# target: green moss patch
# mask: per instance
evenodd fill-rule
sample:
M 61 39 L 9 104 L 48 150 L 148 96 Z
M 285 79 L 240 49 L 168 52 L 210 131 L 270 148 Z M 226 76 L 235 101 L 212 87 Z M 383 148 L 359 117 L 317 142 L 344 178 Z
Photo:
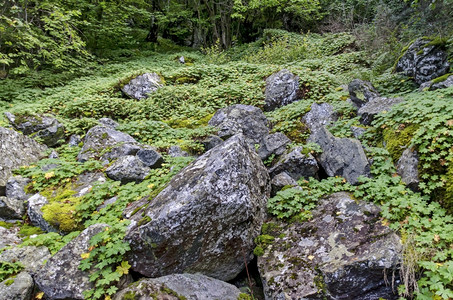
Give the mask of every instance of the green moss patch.
M 402 153 L 410 144 L 415 132 L 420 126 L 413 124 L 407 125 L 409 126 L 400 125 L 401 129 L 386 128 L 383 132 L 384 143 L 386 148 L 390 154 L 394 162 L 395 162 L 401 157 Z

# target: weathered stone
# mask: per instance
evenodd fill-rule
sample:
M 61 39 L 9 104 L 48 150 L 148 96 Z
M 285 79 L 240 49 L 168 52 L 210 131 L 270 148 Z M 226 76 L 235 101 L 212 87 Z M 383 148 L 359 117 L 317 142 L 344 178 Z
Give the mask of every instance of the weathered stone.
M 32 295 L 34 286 L 33 278 L 26 272 L 21 272 L 13 278 L 7 279 L 0 283 L 0 299 L 5 300 L 27 300 L 32 299 Z
M 286 147 L 291 141 L 287 136 L 282 133 L 278 132 L 277 133 L 266 135 L 260 142 L 260 146 L 258 150 L 259 157 L 263 160 L 265 160 L 272 155 L 277 155 L 277 156 L 281 155 L 286 151 Z
M 285 172 L 282 172 L 272 177 L 271 184 L 271 196 L 275 196 L 277 192 L 281 190 L 282 188 L 286 186 L 290 186 L 294 187 L 298 185 L 297 181 L 295 180 L 289 175 Z
M 24 200 L 15 199 L 2 196 L 0 196 L 0 220 L 18 220 L 22 219 L 22 218 L 25 213 Z
M 269 134 L 268 121 L 263 112 L 258 108 L 253 106 L 238 104 L 218 110 L 208 123 L 210 125 L 219 129 L 218 134 L 220 137 L 226 139 L 236 134 L 241 133 L 253 143 L 259 143 L 263 137 Z
M 359 108 L 372 99 L 380 96 L 380 95 L 373 85 L 369 82 L 358 79 L 354 79 L 348 86 L 349 95 L 352 102 L 357 108 Z
M 68 143 L 71 147 L 75 147 L 79 145 L 82 141 L 80 136 L 75 134 L 74 134 L 70 136 L 69 143 Z
M 280 159 L 275 166 L 272 167 L 269 171 L 272 177 L 279 174 L 283 172 L 287 173 L 289 176 L 295 180 L 299 180 L 301 178 L 317 177 L 317 175 L 319 168 L 318 164 L 315 158 L 309 153 L 303 155 L 303 147 L 296 147 Z
M 12 170 L 13 170 L 22 166 L 31 164 L 44 157 L 44 153 L 47 149 L 47 147 L 38 143 L 32 139 L 21 134 L 15 131 L 0 127 L 0 196 L 6 196 L 6 185 L 7 181 L 12 174 Z
M 180 56 L 182 57 L 179 57 L 178 61 L 182 64 L 185 64 L 185 60 L 184 56 Z
M 266 79 L 265 100 L 265 104 L 264 109 L 267 111 L 271 111 L 279 107 L 287 105 L 300 99 L 299 96 L 299 77 L 294 75 L 289 71 L 285 69 L 273 74 Z
M 432 91 L 434 90 L 447 88 L 453 86 L 453 75 L 449 75 L 445 80 L 441 80 L 437 79 L 426 82 L 420 85 L 419 90 L 420 92 L 425 91 Z M 446 76 L 448 75 L 443 75 Z M 436 81 L 439 80 L 438 82 Z
M 320 127 L 330 125 L 334 123 L 338 118 L 337 114 L 334 109 L 330 104 L 326 103 L 318 104 L 313 102 L 310 112 L 304 115 L 301 122 L 304 122 L 311 131 L 313 131 Z
M 18 235 L 19 229 L 18 227 L 13 227 L 9 229 L 0 226 L 0 250 L 6 247 L 16 245 L 21 243 L 22 242 L 21 237 L 20 239 Z
M 171 275 L 150 279 L 143 279 L 133 284 L 129 287 L 117 293 L 112 300 L 126 300 L 128 295 L 134 295 L 138 299 L 142 297 L 148 298 L 152 295 L 159 299 L 180 299 L 183 297 L 188 300 L 207 300 L 212 299 L 233 300 L 237 300 L 241 291 L 235 286 L 225 282 L 199 274 L 173 274 Z
M 143 149 L 138 151 L 136 155 L 141 162 L 147 167 L 152 168 L 157 168 L 161 167 L 164 160 L 162 156 L 156 151 L 152 149 Z
M 49 155 L 48 158 L 51 159 L 58 159 L 59 157 L 58 153 L 56 151 L 52 151 Z
M 17 116 L 7 112 L 5 115 L 12 126 L 26 135 L 33 135 L 33 137 L 38 137 L 42 142 L 48 146 L 54 146 L 58 144 L 64 137 L 64 128 L 62 124 L 58 122 L 58 120 L 53 117 L 45 115 L 21 115 Z
M 148 277 L 154 277 L 177 273 L 199 273 L 223 280 L 231 280 L 244 268 L 244 260 L 248 262 L 252 259 L 253 240 L 259 234 L 262 223 L 266 214 L 265 209 L 270 190 L 269 177 L 267 171 L 259 157 L 243 135 L 236 135 L 198 158 L 173 178 L 161 193 L 130 218 L 132 222 L 125 239 L 132 245 L 129 260 L 134 270 Z
M 221 144 L 223 141 L 221 138 L 215 135 L 210 135 L 202 141 L 205 151 L 208 151 Z
M 419 191 L 419 175 L 418 168 L 419 160 L 417 151 L 413 148 L 409 148 L 404 150 L 400 158 L 397 163 L 397 173 L 401 176 L 402 180 L 411 190 L 415 191 Z
M 439 45 L 435 43 L 429 43 L 432 41 L 428 38 L 421 38 L 413 42 L 397 62 L 395 70 L 396 72 L 400 72 L 409 77 L 413 77 L 415 82 L 420 85 L 425 82 L 429 81 L 448 73 L 450 66 L 447 57 L 447 53 L 441 49 Z
M 157 73 L 145 73 L 140 75 L 133 79 L 127 84 L 122 88 L 122 92 L 129 97 L 135 99 L 140 100 L 148 98 L 148 94 L 152 93 L 163 86 L 163 83 L 160 77 Z
M 120 181 L 123 183 L 134 182 L 138 182 L 143 181 L 145 177 L 149 174 L 150 168 L 145 166 L 141 160 L 136 156 L 127 155 L 129 156 L 123 156 L 119 158 L 112 165 L 106 169 L 106 175 L 110 178 L 114 180 Z
M 354 138 L 359 139 L 366 131 L 366 129 L 362 127 L 356 126 L 351 126 L 350 129 L 352 132 L 354 136 Z
M 375 97 L 369 101 L 360 108 L 357 113 L 360 118 L 360 123 L 367 126 L 371 124 L 377 114 L 390 111 L 393 105 L 400 103 L 405 100 L 401 98 L 395 98 Z
M 56 232 L 59 230 L 54 227 L 45 220 L 43 216 L 41 209 L 44 205 L 48 204 L 48 199 L 38 193 L 28 198 L 28 205 L 27 212 L 30 220 L 33 225 L 38 227 L 47 232 Z
M 24 266 L 24 270 L 29 273 L 33 275 L 39 272 L 43 266 L 45 262 L 49 259 L 51 255 L 47 247 L 41 246 L 43 247 L 28 246 L 20 247 L 16 246 L 9 249 L 7 249 L 0 253 L 0 261 L 15 262 L 20 262 Z
M 178 146 L 170 146 L 168 150 L 168 155 L 170 155 L 172 157 L 187 157 L 190 155 L 185 151 L 184 151 Z
M 99 211 L 104 208 L 111 204 L 117 203 L 115 202 L 119 199 L 118 198 L 116 195 L 115 197 L 113 197 L 104 201 L 100 206 L 98 206 L 96 210 Z
M 316 157 L 328 176 L 342 176 L 350 183 L 354 185 L 358 183 L 357 178 L 362 175 L 365 176 L 369 176 L 370 172 L 370 167 L 362 146 L 359 141 L 355 139 L 334 137 L 325 127 L 318 129 L 309 136 L 309 141 L 319 144 L 322 150 L 321 154 Z
M 99 184 L 97 185 L 105 183 L 106 179 L 103 173 L 89 172 L 88 173 L 84 173 L 80 175 L 77 177 L 77 181 L 73 184 L 71 188 L 75 193 L 72 197 L 81 197 L 85 195 L 90 192 L 94 185 Z
M 37 285 L 41 291 L 43 291 L 48 299 L 84 299 L 83 292 L 93 288 L 95 284 L 89 280 L 90 272 L 79 270 L 79 264 L 82 259 L 81 255 L 89 251 L 89 240 L 95 235 L 105 229 L 108 226 L 104 224 L 96 224 L 87 228 L 77 237 L 66 245 L 46 262 L 44 267 L 38 272 L 34 278 Z
M 77 157 L 78 161 L 85 162 L 91 158 L 95 158 L 101 156 L 101 160 L 112 160 L 127 155 L 135 155 L 141 148 L 134 138 L 127 134 L 105 126 L 95 126 L 88 131 L 84 139 L 83 147 Z
M 105 117 L 98 120 L 99 123 L 104 126 L 107 127 L 114 129 L 116 129 L 119 125 L 119 123 L 115 121 L 110 118 Z
M 25 189 L 26 185 L 30 183 L 31 180 L 28 178 L 24 178 L 20 176 L 14 176 L 9 178 L 6 184 L 6 197 L 14 199 L 23 200 L 27 200 L 29 196 L 29 195 L 26 194 Z
M 264 251 L 264 255 L 258 258 L 258 267 L 263 283 L 266 299 L 362 299 L 367 300 L 383 298 L 389 300 L 398 299 L 398 295 L 392 291 L 392 283 L 388 284 L 387 280 L 392 281 L 392 274 L 398 275 L 398 267 L 400 260 L 401 242 L 398 236 L 380 222 L 380 209 L 373 204 L 355 200 L 348 193 L 336 193 L 320 201 L 318 207 L 312 211 L 313 216 L 312 220 L 304 223 L 281 224 L 281 228 L 275 235 L 275 240 Z M 396 277 L 395 287 L 399 282 Z

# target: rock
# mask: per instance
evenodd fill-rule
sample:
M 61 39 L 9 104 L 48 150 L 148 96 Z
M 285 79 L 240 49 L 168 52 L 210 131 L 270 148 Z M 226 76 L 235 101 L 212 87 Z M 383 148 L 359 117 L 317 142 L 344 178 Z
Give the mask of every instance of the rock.
M 276 133 L 267 135 L 261 140 L 259 150 L 258 148 L 258 153 L 261 159 L 265 160 L 272 155 L 277 155 L 277 156 L 281 155 L 286 151 L 286 147 L 291 141 L 287 136 L 282 133 L 278 132 Z
M 117 293 L 112 300 L 126 300 L 128 295 L 135 295 L 136 298 L 155 296 L 155 299 L 173 299 L 177 300 L 183 298 L 189 300 L 207 300 L 211 299 L 234 300 L 238 299 L 240 292 L 238 288 L 231 284 L 199 274 L 173 274 L 171 275 L 150 279 L 143 279 L 135 283 L 129 287 Z
M 317 178 L 317 175 L 319 168 L 318 164 L 315 158 L 309 153 L 303 155 L 303 147 L 296 147 L 289 152 L 280 159 L 269 171 L 271 178 L 283 172 L 287 173 L 290 177 L 297 181 L 302 177 L 308 179 L 309 177 L 313 177 Z
M 113 197 L 104 201 L 100 206 L 98 206 L 96 210 L 99 211 L 104 208 L 111 204 L 117 203 L 115 202 L 119 199 L 118 198 L 116 195 L 115 197 Z
M 330 104 L 326 103 L 319 104 L 313 103 L 309 112 L 302 117 L 302 122 L 304 122 L 311 131 L 313 131 L 320 127 L 330 125 L 334 123 L 338 118 L 338 116 L 334 109 Z
M 415 82 L 419 85 L 423 83 L 434 79 L 448 73 L 450 66 L 447 57 L 447 53 L 440 48 L 442 47 L 428 38 L 419 38 L 409 46 L 405 53 L 401 57 L 396 64 L 395 71 L 400 72 L 409 77 L 413 77 Z
M 215 135 L 210 135 L 202 141 L 205 151 L 208 151 L 221 144 L 223 141 L 221 138 Z
M 251 260 L 255 237 L 259 234 L 266 212 L 266 204 L 270 191 L 270 181 L 267 171 L 259 157 L 243 135 L 236 135 L 198 158 L 174 177 L 161 193 L 131 217 L 131 224 L 125 237 L 131 246 L 129 260 L 133 270 L 149 277 L 155 277 L 177 273 L 199 273 L 225 281 L 232 279 L 244 268 L 244 263 Z
M 105 229 L 108 226 L 104 224 L 94 224 L 83 231 L 77 237 L 66 245 L 47 261 L 45 265 L 35 277 L 35 282 L 41 291 L 43 291 L 48 299 L 84 299 L 83 292 L 93 288 L 94 284 L 89 281 L 90 272 L 86 271 L 82 271 L 78 268 L 82 254 L 88 252 L 90 238 Z
M 20 176 L 14 176 L 9 178 L 6 184 L 6 197 L 14 199 L 22 200 L 26 200 L 30 197 L 28 196 L 25 191 L 25 187 L 32 181 L 28 178 L 24 178 Z
M 17 116 L 7 112 L 5 115 L 12 126 L 26 135 L 33 135 L 33 137 L 38 137 L 46 145 L 51 147 L 57 145 L 64 137 L 64 128 L 62 124 L 58 122 L 58 120 L 53 117 L 45 115 L 25 115 L 27 114 Z
M 422 92 L 422 91 L 442 89 L 447 88 L 453 86 L 453 75 L 451 75 L 445 78 L 445 80 L 440 80 L 443 79 L 445 75 L 440 77 L 442 78 L 437 78 L 433 80 L 424 83 L 420 85 L 419 91 Z
M 80 175 L 77 177 L 77 181 L 73 184 L 71 188 L 75 193 L 72 197 L 81 197 L 85 195 L 90 192 L 94 185 L 99 184 L 97 185 L 105 183 L 106 179 L 103 173 L 89 172 L 88 173 L 84 173 Z
M 44 264 L 51 256 L 51 255 L 47 247 L 42 246 L 40 247 L 30 246 L 18 247 L 20 246 L 15 246 L 0 253 L 0 261 L 15 262 L 20 262 L 24 266 L 24 270 L 29 273 L 33 275 L 40 272 Z
M 71 135 L 69 140 L 69 144 L 71 147 L 75 147 L 79 145 L 82 141 L 80 136 L 75 134 L 73 135 Z
M 32 299 L 32 295 L 34 287 L 34 282 L 31 276 L 26 272 L 21 272 L 14 277 L 15 278 L 10 278 L 0 283 L 0 299 L 9 300 L 27 300 Z
M 58 153 L 56 151 L 52 151 L 49 155 L 48 158 L 51 159 L 58 159 L 59 157 Z
M 178 61 L 182 64 L 185 64 L 185 60 L 184 56 L 180 56 L 182 57 L 179 57 Z
M 18 236 L 19 228 L 17 227 L 13 227 L 9 229 L 0 226 L 0 250 L 6 247 L 16 245 L 21 243 L 22 241 Z
M 418 168 L 419 160 L 417 151 L 413 148 L 409 148 L 404 150 L 400 158 L 397 163 L 397 172 L 401 177 L 403 182 L 412 190 L 416 192 L 419 191 L 419 177 Z
M 28 198 L 28 205 L 27 212 L 30 220 L 33 225 L 38 227 L 42 229 L 43 231 L 48 232 L 55 232 L 59 231 L 44 219 L 41 209 L 44 205 L 48 204 L 48 199 L 38 193 Z
M 296 180 L 295 180 L 289 175 L 285 172 L 281 172 L 273 177 L 271 181 L 271 196 L 275 196 L 278 191 L 279 191 L 286 186 L 290 186 L 293 187 L 298 186 L 298 184 Z
M 352 102 L 357 108 L 359 108 L 372 99 L 380 96 L 380 95 L 375 88 L 370 82 L 358 79 L 354 79 L 348 86 L 349 95 Z
M 98 120 L 99 123 L 103 126 L 108 127 L 114 129 L 116 129 L 119 125 L 119 123 L 109 118 L 105 117 Z
M 160 77 L 157 73 L 146 73 L 141 75 L 140 75 L 133 79 L 121 89 L 124 94 L 131 98 L 135 99 L 140 100 L 148 98 L 148 94 L 154 92 L 163 86 L 163 83 Z
M 264 136 L 269 135 L 268 121 L 263 112 L 258 108 L 253 106 L 238 104 L 218 110 L 208 123 L 211 126 L 217 127 L 219 129 L 218 134 L 221 138 L 226 139 L 236 134 L 241 133 L 253 143 L 258 144 Z
M 273 74 L 266 79 L 265 100 L 265 104 L 264 109 L 267 111 L 271 111 L 279 107 L 287 105 L 300 99 L 299 96 L 299 77 L 293 74 L 288 70 L 285 69 Z
M 351 126 L 350 129 L 354 136 L 354 138 L 358 139 L 359 138 L 366 132 L 366 129 L 362 127 L 356 126 Z
M 20 166 L 29 165 L 37 161 L 45 156 L 44 153 L 47 149 L 47 147 L 38 143 L 32 139 L 21 134 L 15 131 L 0 127 L 0 142 L 1 140 L 0 149 L 0 196 L 6 196 L 6 184 L 8 179 L 12 174 L 12 170 L 19 168 Z
M 141 162 L 147 167 L 152 168 L 159 168 L 161 167 L 164 160 L 160 154 L 156 151 L 152 149 L 143 149 L 138 151 L 136 155 Z
M 112 165 L 106 169 L 106 175 L 110 178 L 114 180 L 120 181 L 123 183 L 134 182 L 138 182 L 143 181 L 145 177 L 149 174 L 150 168 L 144 165 L 142 161 L 136 156 L 127 155 L 119 158 Z
M 0 220 L 18 220 L 22 219 L 22 218 L 25 213 L 24 200 L 21 200 L 0 196 Z
M 400 103 L 405 100 L 401 98 L 395 98 L 375 97 L 369 101 L 360 108 L 357 113 L 360 118 L 360 123 L 367 126 L 371 125 L 372 122 L 377 114 L 390 111 L 393 105 Z
M 316 158 L 328 176 L 342 176 L 350 183 L 354 185 L 358 183 L 357 178 L 362 175 L 365 176 L 370 176 L 370 167 L 362 146 L 359 141 L 355 139 L 334 137 L 327 129 L 323 127 L 311 134 L 309 138 L 309 142 L 313 142 L 319 144 L 323 152 Z
M 85 137 L 83 146 L 77 158 L 81 162 L 85 162 L 91 158 L 95 158 L 100 156 L 102 160 L 112 160 L 127 155 L 135 155 L 141 148 L 134 138 L 127 134 L 105 126 L 95 126 L 88 131 Z
M 170 146 L 168 150 L 168 155 L 170 155 L 172 157 L 187 157 L 190 155 L 185 151 L 184 151 L 178 146 Z
M 402 248 L 400 238 L 387 227 L 380 222 L 380 209 L 373 204 L 355 200 L 348 193 L 336 193 L 320 201 L 319 205 L 313 212 L 313 220 L 302 223 L 283 224 L 274 241 L 264 251 L 264 255 L 258 258 L 258 267 L 263 283 L 266 299 L 389 299 L 398 299 L 398 294 L 392 292 L 392 284 L 387 284 L 387 280 L 392 281 L 392 273 L 398 275 L 398 266 L 400 261 Z M 395 287 L 400 282 L 396 278 Z

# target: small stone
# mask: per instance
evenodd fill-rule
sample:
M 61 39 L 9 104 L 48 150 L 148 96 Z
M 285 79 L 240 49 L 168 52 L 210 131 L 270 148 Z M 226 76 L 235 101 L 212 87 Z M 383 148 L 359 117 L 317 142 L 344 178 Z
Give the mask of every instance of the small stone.
M 317 175 L 319 168 L 318 164 L 316 160 L 310 153 L 306 154 L 303 154 L 303 147 L 296 147 L 288 153 L 283 156 L 269 171 L 271 178 L 283 172 L 290 176 L 294 180 L 298 180 L 301 178 L 306 178 L 313 177 L 317 178 Z
M 373 85 L 369 82 L 358 79 L 354 79 L 348 86 L 349 95 L 352 102 L 357 108 L 359 108 L 372 99 L 380 96 L 380 95 Z
M 184 151 L 178 146 L 170 146 L 168 150 L 168 155 L 170 155 L 172 157 L 188 157 L 189 155 L 190 154 L 185 151 Z
M 59 157 L 58 153 L 56 151 L 52 151 L 49 156 L 48 158 L 51 159 L 58 159 Z
M 146 73 L 141 75 L 140 75 L 133 79 L 121 89 L 125 95 L 129 96 L 128 97 L 140 100 L 148 98 L 148 94 L 152 93 L 163 86 L 163 83 L 160 77 L 157 73 Z
M 136 156 L 127 155 L 119 158 L 112 165 L 106 169 L 106 173 L 108 177 L 114 180 L 121 181 L 121 183 L 136 182 L 143 181 L 145 177 L 149 174 L 150 168 L 144 165 L 142 161 Z
M 265 160 L 272 155 L 277 155 L 277 156 L 281 155 L 286 151 L 286 147 L 291 141 L 287 136 L 282 133 L 278 132 L 276 133 L 267 135 L 261 140 L 259 150 L 258 148 L 258 153 L 261 159 Z
M 298 184 L 296 180 L 295 180 L 289 175 L 285 172 L 281 172 L 273 177 L 271 181 L 271 196 L 275 196 L 277 193 L 279 191 L 286 186 L 290 186 L 294 187 L 299 185 Z
M 419 191 L 419 174 L 418 169 L 419 159 L 417 151 L 413 148 L 409 148 L 404 150 L 400 158 L 397 163 L 397 172 L 401 177 L 403 182 L 412 190 L 416 192 Z
M 161 167 L 161 166 L 164 161 L 164 160 L 160 154 L 156 151 L 151 149 L 142 149 L 144 150 L 139 150 L 136 155 L 145 166 L 151 168 L 157 168 Z
M 69 146 L 74 147 L 78 146 L 82 141 L 80 136 L 75 134 L 73 135 L 71 135 L 69 141 Z
M 309 112 L 302 117 L 302 122 L 304 122 L 311 131 L 313 131 L 320 127 L 330 125 L 334 123 L 338 119 L 338 115 L 334 110 L 333 106 L 327 103 L 320 103 L 322 104 L 313 103 Z
M 0 282 L 0 299 L 9 300 L 27 300 L 32 299 L 34 284 L 33 278 L 26 272 L 21 272 L 13 277 Z
M 27 208 L 28 215 L 32 224 L 40 228 L 46 232 L 57 232 L 58 230 L 48 223 L 44 218 L 41 209 L 44 205 L 48 204 L 47 198 L 37 193 L 28 199 L 28 210 Z

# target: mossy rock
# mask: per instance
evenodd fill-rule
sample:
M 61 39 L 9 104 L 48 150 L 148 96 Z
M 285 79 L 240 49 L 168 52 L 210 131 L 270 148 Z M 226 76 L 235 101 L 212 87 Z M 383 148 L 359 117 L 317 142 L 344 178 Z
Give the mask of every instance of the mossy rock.
M 392 128 L 388 128 L 384 129 L 383 134 L 384 143 L 385 147 L 389 152 L 394 162 L 398 161 L 402 154 L 405 149 L 410 145 L 415 132 L 416 132 L 419 127 L 418 125 L 412 124 L 406 126 L 400 124 L 401 129 L 396 130 Z

